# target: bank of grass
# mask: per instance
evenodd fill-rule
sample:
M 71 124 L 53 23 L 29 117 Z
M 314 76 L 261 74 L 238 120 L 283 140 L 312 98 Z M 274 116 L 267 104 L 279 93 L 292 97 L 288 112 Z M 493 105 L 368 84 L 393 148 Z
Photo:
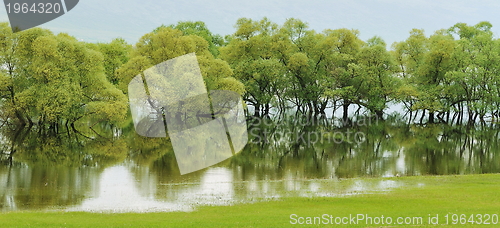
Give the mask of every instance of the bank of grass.
M 192 212 L 151 213 L 137 214 L 113 214 L 70 212 L 14 212 L 0 214 L 0 226 L 5 227 L 285 227 L 292 226 L 290 217 L 291 213 L 303 217 L 315 217 L 325 214 L 341 217 L 346 217 L 350 215 L 365 214 L 372 217 L 390 217 L 395 219 L 399 217 L 422 217 L 423 225 L 414 224 L 410 227 L 500 227 L 500 224 L 484 225 L 473 224 L 469 222 L 465 225 L 443 225 L 446 220 L 444 216 L 448 214 L 451 222 L 452 214 L 466 214 L 468 219 L 471 214 L 500 214 L 500 174 L 489 174 L 487 175 L 401 177 L 397 178 L 384 178 L 384 180 L 393 180 L 404 186 L 385 193 L 365 194 L 331 198 L 327 197 L 313 198 L 287 198 L 275 201 L 227 206 L 201 207 Z M 367 225 L 362 221 L 360 224 L 342 225 L 334 225 L 340 227 L 407 227 L 411 225 Z M 439 226 L 428 225 L 428 215 L 434 216 L 439 215 Z M 363 180 L 372 181 L 381 181 L 375 178 Z

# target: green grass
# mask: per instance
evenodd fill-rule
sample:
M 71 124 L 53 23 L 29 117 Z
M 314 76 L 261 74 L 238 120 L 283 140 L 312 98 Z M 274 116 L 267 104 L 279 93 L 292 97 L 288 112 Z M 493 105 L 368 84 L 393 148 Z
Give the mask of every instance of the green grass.
M 341 217 L 359 214 L 367 214 L 372 217 L 389 216 L 395 219 L 399 217 L 422 217 L 425 224 L 411 227 L 500 227 L 500 225 L 480 225 L 468 223 L 464 225 L 443 225 L 447 213 L 451 218 L 451 214 L 467 214 L 467 218 L 472 214 L 500 214 L 500 174 L 490 174 L 488 175 L 442 176 L 424 176 L 416 177 L 384 178 L 388 180 L 394 180 L 406 186 L 386 193 L 362 194 L 353 196 L 330 198 L 325 197 L 317 198 L 288 198 L 275 201 L 227 206 L 202 207 L 193 212 L 149 213 L 139 214 L 111 214 L 72 212 L 14 212 L 0 214 L 0 226 L 5 227 L 290 227 L 290 214 L 296 214 L 300 216 L 320 216 L 324 214 L 328 214 Z M 434 215 L 438 214 L 440 226 L 433 226 L 428 224 L 428 214 Z M 368 225 L 363 223 L 355 225 L 333 225 L 339 227 L 385 227 L 385 225 Z M 408 225 L 393 225 L 388 227 L 409 227 Z M 378 182 L 381 178 L 365 180 Z M 313 227 L 326 225 L 312 225 Z

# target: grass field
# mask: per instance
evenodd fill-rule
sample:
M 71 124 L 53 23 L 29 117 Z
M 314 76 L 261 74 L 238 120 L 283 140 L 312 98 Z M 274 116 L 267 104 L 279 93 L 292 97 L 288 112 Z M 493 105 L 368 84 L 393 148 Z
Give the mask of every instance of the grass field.
M 139 214 L 114 214 L 71 212 L 13 212 L 0 214 L 0 227 L 6 227 L 279 227 L 302 226 L 291 223 L 308 222 L 307 217 L 311 217 L 309 221 L 314 223 L 314 217 L 321 217 L 316 219 L 316 224 L 305 226 L 318 227 L 330 226 L 343 227 L 500 227 L 500 222 L 497 217 L 500 213 L 500 174 L 489 174 L 487 175 L 440 176 L 426 176 L 391 178 L 385 178 L 403 183 L 403 187 L 388 192 L 340 197 L 300 198 L 287 198 L 274 201 L 227 206 L 201 207 L 192 212 L 149 213 Z M 361 219 L 361 215 L 371 217 L 372 221 Z M 429 217 L 434 222 L 439 222 L 439 225 L 429 224 Z M 398 219 L 404 223 L 408 222 L 412 224 L 396 224 Z M 360 221 L 349 219 L 350 215 L 356 219 L 360 216 Z M 335 224 L 337 216 L 337 221 L 351 224 Z M 392 225 L 384 224 L 390 221 L 389 216 L 392 221 Z M 325 221 L 334 224 L 324 225 Z M 452 224 L 456 218 L 458 224 Z M 481 224 L 488 222 L 492 224 Z

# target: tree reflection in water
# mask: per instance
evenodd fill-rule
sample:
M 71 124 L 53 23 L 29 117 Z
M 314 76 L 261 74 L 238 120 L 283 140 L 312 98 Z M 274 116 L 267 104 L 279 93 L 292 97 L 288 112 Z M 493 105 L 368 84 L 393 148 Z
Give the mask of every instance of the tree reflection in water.
M 201 204 L 221 205 L 291 196 L 333 196 L 356 192 L 386 190 L 398 186 L 397 179 L 381 179 L 374 182 L 364 182 L 356 177 L 389 177 L 405 175 L 443 175 L 493 173 L 500 172 L 499 143 L 499 129 L 496 124 L 471 126 L 436 124 L 416 125 L 392 116 L 384 121 L 359 117 L 347 125 L 325 117 L 291 116 L 261 120 L 249 120 L 249 143 L 241 153 L 213 167 L 181 176 L 170 144 L 168 139 L 139 137 L 130 126 L 118 130 L 109 126 L 103 125 L 79 134 L 64 134 L 54 135 L 40 134 L 36 129 L 17 131 L 2 128 L 0 140 L 0 210 L 50 209 L 115 210 L 137 208 L 144 211 L 153 210 L 190 210 L 191 206 Z

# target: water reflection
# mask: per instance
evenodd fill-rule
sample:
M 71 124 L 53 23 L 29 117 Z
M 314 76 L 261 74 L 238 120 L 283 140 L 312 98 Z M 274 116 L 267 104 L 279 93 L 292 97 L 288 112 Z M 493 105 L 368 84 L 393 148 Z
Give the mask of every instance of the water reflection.
M 4 211 L 34 209 L 53 209 L 78 204 L 91 194 L 91 190 L 99 178 L 99 171 L 95 168 L 88 167 L 86 168 L 76 168 L 45 166 L 29 166 L 17 163 L 10 166 L 0 169 L 0 210 Z
M 140 194 L 140 188 L 136 188 L 134 179 L 128 170 L 125 166 L 118 166 L 107 168 L 102 174 L 98 188 L 93 189 L 94 197 L 90 197 L 81 203 L 81 205 L 67 209 L 71 211 L 110 212 L 116 213 L 121 212 L 143 212 L 170 211 L 181 210 L 186 211 L 191 210 L 191 206 L 156 201 L 152 195 L 146 196 Z
M 378 191 L 385 191 L 401 185 L 393 180 L 369 181 L 357 180 L 351 183 L 343 183 L 339 180 L 322 180 L 288 179 L 268 181 L 254 179 L 244 181 L 234 177 L 231 169 L 224 167 L 209 168 L 195 174 L 181 182 L 171 183 L 160 183 L 155 176 L 147 175 L 137 179 L 132 176 L 130 170 L 134 170 L 135 165 L 127 162 L 123 165 L 107 168 L 102 175 L 96 197 L 92 197 L 84 201 L 81 205 L 67 209 L 71 211 L 112 212 L 147 212 L 170 211 L 192 211 L 196 206 L 207 205 L 227 205 L 274 199 L 293 196 L 304 197 L 326 197 L 364 193 Z
M 333 119 L 321 117 L 292 117 L 294 118 L 269 119 L 265 121 L 249 121 L 249 143 L 241 153 L 213 167 L 185 175 L 180 174 L 170 142 L 166 139 L 140 137 L 135 134 L 132 127 L 120 129 L 120 134 L 115 134 L 116 130 L 104 125 L 92 132 L 82 132 L 80 136 L 64 133 L 57 136 L 44 136 L 33 130 L 20 132 L 4 130 L 0 135 L 0 211 L 58 209 L 82 211 L 140 212 L 157 211 L 190 211 L 201 205 L 226 205 L 291 197 L 334 196 L 385 191 L 402 186 L 397 178 L 364 180 L 357 177 L 390 177 L 408 175 L 433 175 L 495 173 L 500 172 L 499 129 L 497 125 L 455 126 L 441 124 L 425 125 L 409 125 L 395 117 L 384 121 L 358 118 L 347 127 Z M 302 120 L 298 123 L 297 118 L 315 118 Z

